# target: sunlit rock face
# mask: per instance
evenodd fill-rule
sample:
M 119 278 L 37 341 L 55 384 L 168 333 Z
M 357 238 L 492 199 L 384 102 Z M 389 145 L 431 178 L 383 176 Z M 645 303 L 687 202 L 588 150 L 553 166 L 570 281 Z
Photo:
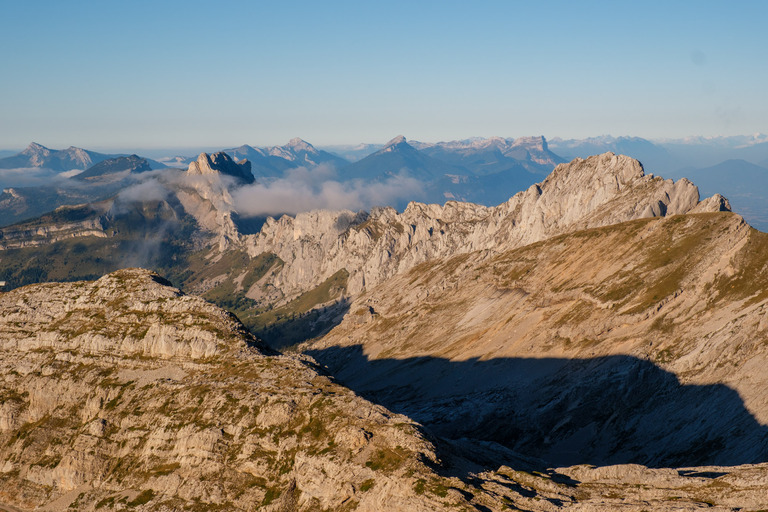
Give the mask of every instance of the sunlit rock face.
M 438 462 L 435 447 L 412 421 L 358 397 L 317 372 L 309 362 L 269 351 L 232 315 L 196 297 L 185 295 L 154 272 L 126 268 L 91 282 L 34 284 L 0 295 L 0 397 L 0 472 L 0 502 L 30 510 L 48 504 L 86 510 L 121 505 L 140 510 L 172 510 L 219 507 L 229 510 L 436 510 L 446 507 L 469 511 L 473 487 L 457 482 L 464 494 L 417 493 L 419 481 L 441 489 L 455 484 L 430 468 Z
M 348 290 L 353 294 L 431 259 L 476 251 L 500 252 L 569 232 L 643 218 L 728 209 L 723 198 L 708 199 L 699 204 L 698 188 L 687 180 L 673 181 L 645 175 L 640 162 L 625 156 L 606 153 L 560 165 L 543 182 L 517 194 L 501 205 L 493 207 L 450 201 L 444 205 L 411 203 L 401 214 L 391 208 L 373 209 L 370 214 L 322 210 L 267 220 L 259 234 L 244 237 L 244 243 L 252 256 L 267 252 L 276 254 L 285 264 L 276 277 L 275 285 L 287 296 L 295 295 L 310 286 L 315 286 L 343 268 L 349 273 Z
M 219 174 L 232 177 L 242 183 L 254 183 L 254 177 L 251 171 L 251 164 L 247 159 L 236 163 L 226 152 L 218 152 L 213 154 L 201 153 L 196 161 L 191 163 L 187 171 L 188 175 L 214 175 Z

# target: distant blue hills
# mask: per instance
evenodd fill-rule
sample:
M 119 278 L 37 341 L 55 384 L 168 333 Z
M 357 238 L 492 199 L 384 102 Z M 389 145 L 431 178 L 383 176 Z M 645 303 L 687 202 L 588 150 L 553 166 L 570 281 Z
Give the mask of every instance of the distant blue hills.
M 397 177 L 407 177 L 410 184 L 418 183 L 418 190 L 402 189 L 390 205 L 401 209 L 411 200 L 443 203 L 448 200 L 459 200 L 494 206 L 541 180 L 559 163 L 609 151 L 641 160 L 647 172 L 673 179 L 688 178 L 699 186 L 703 197 L 719 192 L 730 200 L 735 211 L 760 230 L 768 230 L 768 136 L 756 135 L 736 137 L 696 138 L 663 141 L 653 141 L 637 137 L 614 137 L 608 136 L 566 140 L 557 138 L 547 141 L 543 136 L 512 139 L 496 137 L 432 143 L 409 141 L 401 135 L 382 145 L 366 144 L 317 148 L 298 137 L 281 146 L 259 147 L 244 145 L 221 150 L 237 161 L 247 159 L 257 184 L 267 186 L 275 180 L 293 180 L 292 170 L 303 169 L 311 179 L 363 184 L 387 183 Z M 33 142 L 19 153 L 0 152 L 0 187 L 14 190 L 13 201 L 6 190 L 0 196 L 0 224 L 5 225 L 49 211 L 59 205 L 101 199 L 116 192 L 125 180 L 141 179 L 138 174 L 169 167 L 186 168 L 198 155 L 191 155 L 155 160 L 131 154 L 106 154 L 74 147 L 57 151 Z M 13 212 L 7 206 L 14 203 Z

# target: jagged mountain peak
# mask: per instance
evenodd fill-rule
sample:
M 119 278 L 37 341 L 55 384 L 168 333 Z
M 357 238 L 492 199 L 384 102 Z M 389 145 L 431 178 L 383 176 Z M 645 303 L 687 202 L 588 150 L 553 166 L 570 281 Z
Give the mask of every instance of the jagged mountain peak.
M 191 163 L 187 171 L 189 175 L 209 175 L 222 174 L 234 177 L 242 182 L 248 183 L 252 183 L 256 180 L 251 172 L 251 163 L 247 160 L 243 160 L 236 162 L 225 152 L 218 152 L 210 154 L 206 153 L 201 153 L 196 161 Z
M 445 205 L 410 203 L 403 213 L 390 209 L 378 209 L 372 212 L 365 229 L 355 230 L 342 245 L 332 236 L 319 243 L 324 230 L 308 213 L 264 225 L 260 233 L 249 237 L 246 242 L 251 253 L 274 252 L 285 262 L 281 275 L 283 290 L 292 293 L 306 286 L 306 275 L 314 275 L 319 282 L 344 268 L 349 274 L 348 291 L 355 293 L 429 259 L 481 250 L 504 251 L 582 229 L 605 226 L 630 220 L 688 213 L 723 211 L 728 205 L 724 199 L 715 198 L 699 202 L 699 189 L 687 180 L 671 181 L 645 174 L 639 161 L 626 156 L 606 153 L 559 166 L 545 180 L 515 195 L 506 202 L 491 208 L 468 203 L 449 201 Z M 295 244 L 311 243 L 330 244 L 315 253 Z M 324 211 L 321 216 L 327 224 L 335 222 L 340 213 Z M 369 255 L 371 265 L 358 259 L 361 254 Z M 400 153 L 390 152 L 378 156 L 382 158 Z M 408 237 L 401 236 L 407 229 Z

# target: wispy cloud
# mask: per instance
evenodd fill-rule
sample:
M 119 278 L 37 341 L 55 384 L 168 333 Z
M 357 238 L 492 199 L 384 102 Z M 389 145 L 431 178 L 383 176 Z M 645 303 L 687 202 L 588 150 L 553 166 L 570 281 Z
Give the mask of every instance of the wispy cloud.
M 170 193 L 169 189 L 163 184 L 155 178 L 153 178 L 138 183 L 120 191 L 117 197 L 118 200 L 126 202 L 151 201 L 159 201 L 167 198 Z
M 285 177 L 266 183 L 257 183 L 239 188 L 232 193 L 236 209 L 241 215 L 248 216 L 274 215 L 286 213 L 293 214 L 318 209 L 342 209 L 359 210 L 381 205 L 396 205 L 402 201 L 422 198 L 424 194 L 424 183 L 405 174 L 395 175 L 383 181 L 367 181 L 363 180 L 339 181 L 334 170 L 329 167 L 321 166 L 311 170 L 300 168 L 287 171 Z
M 60 185 L 66 183 L 68 176 L 62 174 L 47 168 L 32 167 L 26 168 L 0 169 L 0 187 L 4 188 L 13 187 L 25 187 L 55 185 Z

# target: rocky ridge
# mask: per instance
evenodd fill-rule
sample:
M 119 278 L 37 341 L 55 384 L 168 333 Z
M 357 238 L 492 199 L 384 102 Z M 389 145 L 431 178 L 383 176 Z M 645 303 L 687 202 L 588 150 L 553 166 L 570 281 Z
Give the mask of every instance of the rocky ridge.
M 187 175 L 223 175 L 231 177 L 241 183 L 253 183 L 254 177 L 251 173 L 251 163 L 247 160 L 242 160 L 238 162 L 234 162 L 226 152 L 218 152 L 213 154 L 201 153 L 196 161 L 191 163 L 187 171 Z
M 183 207 L 183 211 L 192 216 L 205 234 L 214 238 L 222 249 L 239 240 L 240 236 L 232 219 L 233 201 L 229 191 L 230 186 L 252 182 L 254 178 L 250 173 L 250 164 L 247 160 L 236 163 L 225 153 L 206 154 L 202 153 L 196 161 L 191 163 L 187 171 L 168 170 L 164 173 L 133 184 L 139 190 L 146 186 L 150 197 L 125 197 L 142 193 L 132 194 L 130 187 L 104 201 L 74 206 L 61 206 L 54 211 L 39 218 L 0 229 L 0 250 L 25 247 L 49 245 L 64 239 L 94 236 L 104 238 L 115 236 L 116 232 L 112 227 L 112 219 L 125 211 L 125 202 L 140 206 L 143 200 L 148 204 L 159 201 L 165 205 L 164 210 L 176 216 L 169 202 L 179 202 Z M 146 162 L 142 160 L 141 171 L 147 171 Z
M 48 245 L 63 240 L 90 236 L 101 238 L 107 238 L 105 215 L 109 210 L 109 204 L 104 202 L 75 206 L 62 206 L 34 221 L 17 224 L 0 229 L 0 250 Z
M 637 219 L 680 214 L 695 211 L 717 211 L 730 208 L 726 200 L 719 195 L 699 203 L 698 189 L 686 179 L 675 182 L 645 174 L 639 162 L 624 156 L 607 153 L 559 165 L 543 182 L 517 194 L 501 205 L 493 207 L 450 201 L 443 205 L 412 203 L 400 214 L 391 208 L 379 208 L 367 213 L 317 211 L 267 220 L 259 234 L 241 237 L 251 257 L 267 252 L 276 254 L 285 264 L 275 276 L 273 284 L 289 297 L 318 284 L 343 268 L 349 273 L 348 290 L 352 295 L 428 260 L 458 254 L 485 250 L 496 253 L 569 232 Z
M 268 221 L 260 235 L 244 237 L 232 231 L 227 248 L 246 246 L 254 257 L 272 254 L 278 260 L 251 288 L 283 286 L 285 300 L 344 270 L 347 274 L 347 316 L 328 336 L 302 346 L 358 393 L 418 420 L 451 442 L 430 441 L 412 421 L 358 397 L 297 358 L 268 354 L 231 316 L 195 298 L 183 295 L 152 273 L 127 269 L 91 283 L 37 285 L 1 295 L 0 350 L 4 350 L 0 431 L 3 459 L 0 500 L 24 507 L 170 510 L 218 507 L 230 509 L 436 510 L 450 506 L 497 511 L 508 505 L 530 510 L 726 510 L 763 508 L 768 387 L 759 370 L 764 367 L 765 238 L 731 213 L 721 195 L 700 202 L 694 185 L 646 176 L 637 161 L 608 153 L 558 167 L 548 179 L 495 208 L 456 203 L 441 206 L 412 203 L 401 215 L 389 208 L 365 212 L 317 212 Z M 219 174 L 185 176 L 190 201 L 228 206 Z M 221 229 L 213 216 L 210 231 Z
M 350 303 L 350 313 L 330 334 L 306 347 L 355 390 L 372 392 L 393 408 L 398 397 L 406 397 L 408 414 L 450 436 L 476 432 L 559 463 L 572 462 L 569 449 L 591 463 L 697 464 L 756 461 L 768 456 L 764 424 L 768 423 L 767 380 L 756 370 L 768 355 L 761 342 L 766 336 L 768 297 L 761 287 L 767 278 L 762 250 L 768 240 L 732 213 L 708 213 L 636 221 L 573 233 L 487 257 L 482 251 L 428 262 L 372 288 Z M 653 428 L 656 415 L 682 424 L 658 431 L 653 443 L 627 440 L 619 416 L 634 417 L 634 435 L 642 437 L 641 423 Z M 500 401 L 483 412 L 470 396 L 496 395 Z M 710 446 L 695 460 L 676 459 L 673 453 L 694 453 L 684 446 Z M 697 426 L 692 419 L 714 408 L 724 413 Z M 500 439 L 493 434 L 496 418 L 506 422 L 497 429 L 516 431 L 516 435 Z M 613 379 L 627 389 L 618 398 L 601 379 Z M 589 445 L 590 435 L 578 429 L 591 423 L 603 439 Z M 600 425 L 600 410 L 616 411 L 610 426 Z M 565 417 L 555 403 L 571 404 Z M 544 397 L 550 397 L 550 407 L 540 407 Z M 733 429 L 741 431 L 739 436 L 725 435 Z M 577 404 L 585 404 L 580 419 Z M 536 436 L 547 431 L 547 441 Z
M 348 314 L 330 333 L 297 348 L 322 362 L 339 381 L 367 398 L 413 418 L 441 436 L 452 439 L 482 441 L 497 447 L 497 462 L 509 457 L 500 447 L 540 459 L 537 468 L 552 467 L 576 481 L 577 510 L 719 510 L 760 510 L 768 503 L 760 490 L 768 471 L 768 380 L 762 370 L 768 362 L 768 267 L 765 256 L 768 236 L 749 227 L 740 217 L 727 211 L 643 219 L 570 233 L 489 256 L 481 251 L 428 261 L 372 287 L 348 304 Z M 490 481 L 505 468 L 483 474 Z
M 127 268 L 92 282 L 35 284 L 0 295 L 0 366 L 0 476 L 0 501 L 28 509 L 62 510 L 66 509 L 207 510 L 218 507 L 229 510 L 400 510 L 432 510 L 449 507 L 475 511 L 473 503 L 499 507 L 498 499 L 456 478 L 441 477 L 432 468 L 439 464 L 435 447 L 411 420 L 359 398 L 298 358 L 279 355 L 263 348 L 232 315 L 196 297 L 186 296 L 151 271 Z

